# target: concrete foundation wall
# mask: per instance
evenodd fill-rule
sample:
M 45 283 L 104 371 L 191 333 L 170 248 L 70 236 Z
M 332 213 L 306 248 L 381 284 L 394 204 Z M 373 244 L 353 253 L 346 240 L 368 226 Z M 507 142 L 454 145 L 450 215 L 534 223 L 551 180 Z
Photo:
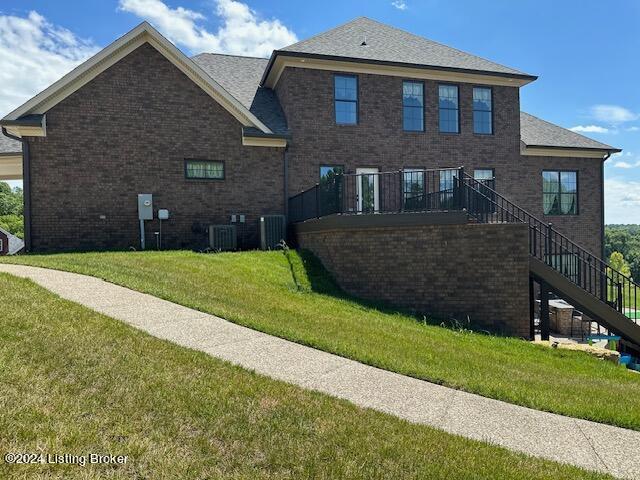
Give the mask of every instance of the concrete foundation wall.
M 528 256 L 527 225 L 511 224 L 447 224 L 439 219 L 436 224 L 395 220 L 395 225 L 366 224 L 361 220 L 358 225 L 349 225 L 347 221 L 338 222 L 325 219 L 307 222 L 296 227 L 296 235 L 299 248 L 310 250 L 319 258 L 345 291 L 360 298 L 379 301 L 425 314 L 446 318 L 454 318 L 464 323 L 469 316 L 472 325 L 495 332 L 524 337 L 529 337 Z M 388 216 L 396 219 L 413 214 Z

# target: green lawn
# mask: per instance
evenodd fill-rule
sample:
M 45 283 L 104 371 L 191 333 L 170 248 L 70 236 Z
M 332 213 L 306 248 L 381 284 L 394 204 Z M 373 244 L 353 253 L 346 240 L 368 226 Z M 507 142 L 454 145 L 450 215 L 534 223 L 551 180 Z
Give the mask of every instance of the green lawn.
M 92 453 L 127 455 L 127 464 L 115 466 L 13 465 L 0 461 L 0 478 L 128 478 L 223 478 L 443 478 L 605 478 L 574 468 L 533 458 L 408 422 L 264 377 L 148 335 L 129 326 L 62 299 L 25 280 L 0 273 L 0 454 L 15 452 L 84 455 Z
M 119 252 L 15 257 L 4 261 L 37 265 L 95 275 L 116 283 L 213 314 L 250 327 L 382 368 L 490 397 L 534 408 L 640 430 L 640 376 L 607 362 L 600 361 L 583 353 L 545 348 L 522 340 L 457 331 L 424 323 L 404 314 L 382 310 L 343 296 L 316 261 L 291 251 L 291 265 L 282 252 L 253 252 L 204 255 L 188 252 Z

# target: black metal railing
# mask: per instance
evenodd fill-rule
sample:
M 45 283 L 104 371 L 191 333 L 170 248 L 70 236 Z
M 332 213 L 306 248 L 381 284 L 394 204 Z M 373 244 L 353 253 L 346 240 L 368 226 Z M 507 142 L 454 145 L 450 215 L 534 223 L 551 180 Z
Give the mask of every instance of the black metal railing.
M 529 244 L 530 254 L 560 273 L 582 289 L 595 296 L 635 322 L 639 323 L 638 301 L 640 296 L 639 285 L 629 276 L 613 268 L 605 261 L 583 248 L 555 229 L 551 223 L 545 223 L 496 192 L 493 188 L 476 180 L 463 172 L 460 176 L 460 188 L 463 192 L 464 204 L 470 216 L 483 223 L 523 223 L 529 225 Z
M 398 171 L 331 175 L 309 189 L 289 198 L 289 222 L 294 223 L 335 214 L 374 214 L 463 210 L 480 223 L 522 223 L 528 225 L 530 254 L 545 263 L 577 285 L 637 323 L 640 321 L 638 284 L 629 276 L 613 268 L 603 260 L 580 246 L 553 228 L 552 224 L 544 222 L 507 199 L 495 190 L 495 179 L 478 180 L 465 173 L 464 167 L 425 170 L 407 169 Z
M 352 174 L 348 173 L 331 175 L 309 189 L 289 198 L 289 220 L 293 223 L 335 214 L 394 213 L 463 210 L 461 192 L 456 179 L 462 170 L 457 168 L 423 170 L 409 169 L 396 171 Z M 487 179 L 486 186 L 494 187 L 494 179 Z

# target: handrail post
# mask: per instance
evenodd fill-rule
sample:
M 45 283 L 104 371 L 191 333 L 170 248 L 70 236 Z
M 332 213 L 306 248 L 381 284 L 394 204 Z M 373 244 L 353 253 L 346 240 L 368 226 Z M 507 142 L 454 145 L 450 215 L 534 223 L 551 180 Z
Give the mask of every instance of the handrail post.
M 320 192 L 319 183 L 316 183 L 316 187 L 315 185 L 316 191 L 316 218 L 320 218 Z
M 551 266 L 552 265 L 551 256 L 551 241 L 552 227 L 552 223 L 548 223 L 547 226 L 546 230 L 547 230 L 546 234 L 545 243 L 545 262 L 546 264 Z
M 404 179 L 403 170 L 399 168 L 398 172 L 399 178 L 399 212 L 404 212 L 405 208 L 404 189 Z M 413 181 L 413 177 L 411 177 L 411 181 Z
M 546 282 L 539 282 L 540 290 L 540 298 L 541 302 L 540 307 L 540 320 L 541 340 L 549 340 L 550 327 L 549 308 L 549 288 Z
M 618 282 L 617 285 L 617 301 L 618 311 L 622 313 L 623 311 L 623 298 L 622 287 L 622 283 Z
M 458 206 L 459 210 L 464 210 L 465 206 L 464 197 L 463 187 L 464 175 L 464 166 L 460 166 L 458 170 L 457 184 Z

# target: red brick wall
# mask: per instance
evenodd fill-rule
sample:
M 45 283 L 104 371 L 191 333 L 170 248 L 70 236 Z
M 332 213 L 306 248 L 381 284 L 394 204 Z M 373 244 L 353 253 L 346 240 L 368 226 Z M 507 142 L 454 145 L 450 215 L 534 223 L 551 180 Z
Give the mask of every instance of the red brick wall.
M 34 251 L 77 249 L 126 248 L 139 245 L 139 226 L 137 218 L 137 193 L 154 194 L 154 208 L 170 209 L 171 219 L 163 223 L 164 245 L 168 248 L 201 248 L 205 246 L 205 235 L 192 232 L 192 224 L 227 224 L 232 213 L 247 214 L 245 246 L 258 246 L 258 217 L 262 214 L 282 214 L 284 210 L 283 149 L 242 146 L 240 123 L 153 48 L 146 43 L 47 112 L 47 137 L 30 139 L 32 166 L 32 238 Z M 225 162 L 225 181 L 186 180 L 184 174 L 184 158 L 208 159 Z M 158 231 L 158 222 L 147 222 L 147 244 L 155 248 L 154 231 Z
M 343 228 L 312 232 L 298 232 L 297 237 L 300 248 L 307 249 L 317 255 L 345 291 L 364 299 L 386 302 L 393 305 L 444 318 L 453 317 L 462 322 L 469 318 L 474 326 L 494 331 L 529 338 L 529 302 L 528 287 L 529 267 L 528 230 L 525 225 L 511 224 L 461 224 L 457 225 L 427 225 L 379 228 Z
M 425 132 L 404 132 L 402 128 L 402 77 L 359 74 L 359 124 L 355 126 L 336 125 L 334 115 L 333 72 L 300 68 L 286 68 L 276 88 L 293 137 L 289 152 L 290 190 L 292 194 L 308 188 L 318 181 L 320 164 L 342 164 L 348 172 L 355 172 L 356 167 L 377 167 L 381 171 L 397 170 L 401 168 L 440 168 L 464 166 L 469 175 L 476 168 L 491 168 L 495 170 L 497 190 L 511 200 L 546 222 L 553 222 L 560 230 L 597 255 L 601 252 L 601 160 L 557 157 L 528 157 L 520 155 L 520 112 L 519 89 L 515 87 L 493 87 L 494 115 L 494 135 L 477 135 L 473 133 L 472 114 L 472 84 L 459 84 L 460 134 L 443 134 L 438 131 L 438 82 L 425 80 Z M 580 216 L 572 217 L 546 217 L 542 215 L 542 169 L 579 169 Z

